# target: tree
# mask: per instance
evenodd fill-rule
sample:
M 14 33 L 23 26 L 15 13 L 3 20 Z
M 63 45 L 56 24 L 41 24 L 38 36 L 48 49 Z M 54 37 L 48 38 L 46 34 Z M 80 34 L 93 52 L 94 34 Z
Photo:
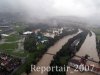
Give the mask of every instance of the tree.
M 25 39 L 24 44 L 24 50 L 26 50 L 30 52 L 34 51 L 35 49 L 36 51 L 36 39 L 35 39 L 33 34 L 30 34 L 32 35 L 28 35 Z
M 2 40 L 2 35 L 0 33 L 0 40 Z

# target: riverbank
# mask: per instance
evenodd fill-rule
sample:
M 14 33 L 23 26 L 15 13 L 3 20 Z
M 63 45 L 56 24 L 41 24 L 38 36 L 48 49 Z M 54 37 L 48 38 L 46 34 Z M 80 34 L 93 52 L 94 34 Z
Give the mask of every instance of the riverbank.
M 46 53 L 56 54 L 68 40 L 78 34 L 78 33 L 75 34 L 66 36 L 61 39 L 56 43 L 53 45 L 55 46 L 53 46 L 48 49 Z M 46 67 L 49 66 L 52 60 L 54 55 L 46 54 L 44 54 L 40 61 L 37 63 L 37 66 L 41 66 L 39 67 L 44 66 Z M 28 75 L 49 75 L 48 74 L 48 72 L 43 72 L 45 73 L 41 74 L 41 72 L 37 72 L 34 71 Z
M 29 55 L 28 57 L 27 55 L 27 59 L 26 57 L 25 61 L 13 75 L 20 75 L 24 72 L 28 73 L 26 74 L 30 73 L 31 69 L 31 64 L 36 65 L 37 65 L 37 64 L 41 59 L 46 51 L 51 47 L 59 40 L 63 38 L 65 36 L 73 34 L 78 32 L 78 29 L 74 29 L 74 30 L 69 32 L 65 31 L 64 30 L 64 34 L 63 32 L 60 36 L 58 36 L 53 39 L 49 39 L 49 44 L 46 44 L 46 47 L 38 51 L 36 49 L 35 52 L 31 52 Z
M 97 28 L 93 30 L 96 36 L 96 46 L 98 54 L 99 60 L 100 60 L 100 29 L 98 28 Z M 99 62 L 100 62 L 100 61 L 99 61 Z
M 57 67 L 61 66 L 65 66 L 63 65 L 67 66 L 68 62 L 75 54 L 80 48 L 84 41 L 88 33 L 87 31 L 84 31 L 80 33 L 74 37 L 68 40 L 68 41 L 62 48 L 54 57 L 53 59 L 55 59 L 51 62 L 50 67 L 55 66 L 59 66 Z M 53 72 L 51 71 L 47 74 L 50 75 L 56 75 L 54 74 L 59 75 L 59 74 L 62 75 L 66 75 L 66 71 L 60 71 L 62 72 L 58 71 L 60 72 L 56 71 L 56 68 Z
M 86 54 L 90 56 L 89 59 L 91 59 L 95 61 L 99 61 L 98 55 L 96 47 L 96 40 L 95 36 L 96 38 L 95 33 L 92 32 L 92 36 L 89 36 L 89 33 L 87 36 L 84 43 L 83 44 L 80 49 L 76 54 L 77 55 L 81 57 L 86 55 Z M 76 70 L 72 68 L 71 67 L 70 71 L 67 72 L 66 75 L 97 75 L 95 73 L 89 72 L 82 72 L 82 73 L 78 71 L 77 72 L 73 70 Z M 86 62 L 87 65 L 91 65 L 91 64 L 95 66 L 96 67 L 100 67 L 100 65 L 97 63 L 87 60 L 87 64 Z M 76 57 L 74 57 L 71 59 L 80 60 L 80 58 Z

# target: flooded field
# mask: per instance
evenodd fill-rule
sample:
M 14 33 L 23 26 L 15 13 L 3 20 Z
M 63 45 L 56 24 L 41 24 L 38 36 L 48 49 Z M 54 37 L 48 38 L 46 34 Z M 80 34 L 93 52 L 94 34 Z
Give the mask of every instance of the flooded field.
M 81 56 L 85 56 L 86 54 L 90 56 L 89 58 L 95 60 L 93 61 L 97 61 L 98 63 L 99 59 L 98 54 L 96 48 L 96 42 L 95 35 L 92 31 L 92 36 L 87 35 L 85 42 L 83 44 L 80 49 L 76 54 L 76 55 Z M 88 72 L 82 72 L 82 73 L 78 71 L 79 72 L 75 72 L 74 69 L 71 68 L 70 71 L 67 72 L 67 75 L 96 75 L 96 74 Z M 96 67 L 100 67 L 100 64 L 90 61 L 87 61 L 87 65 L 94 65 Z M 81 58 L 75 57 L 73 58 L 78 60 Z

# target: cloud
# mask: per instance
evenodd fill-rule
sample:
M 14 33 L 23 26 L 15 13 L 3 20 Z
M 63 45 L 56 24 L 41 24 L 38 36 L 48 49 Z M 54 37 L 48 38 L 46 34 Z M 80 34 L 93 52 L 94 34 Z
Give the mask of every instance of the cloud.
M 55 0 L 55 5 L 54 6 L 55 10 L 59 11 L 58 12 L 58 16 L 59 14 L 62 15 L 71 15 L 85 17 L 90 16 L 100 11 L 98 11 L 99 7 L 98 5 L 100 4 L 100 0 L 97 5 L 97 2 L 94 2 L 94 0 Z M 98 1 L 98 0 L 97 0 L 97 1 Z
M 96 14 L 100 15 L 100 0 L 0 0 L 0 12 L 21 12 L 26 13 L 30 16 L 36 16 L 40 17 L 49 16 L 74 16 L 85 17 L 96 16 Z

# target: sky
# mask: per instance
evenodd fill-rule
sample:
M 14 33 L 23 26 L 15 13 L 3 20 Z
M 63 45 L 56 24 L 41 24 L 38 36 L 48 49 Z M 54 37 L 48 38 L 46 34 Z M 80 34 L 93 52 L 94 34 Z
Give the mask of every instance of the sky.
M 85 17 L 92 17 L 99 18 L 100 16 L 100 0 L 0 0 L 0 12 L 12 12 L 10 13 L 18 12 L 27 13 L 28 16 L 37 17 L 35 16 L 41 17 L 56 16 L 70 16 Z

